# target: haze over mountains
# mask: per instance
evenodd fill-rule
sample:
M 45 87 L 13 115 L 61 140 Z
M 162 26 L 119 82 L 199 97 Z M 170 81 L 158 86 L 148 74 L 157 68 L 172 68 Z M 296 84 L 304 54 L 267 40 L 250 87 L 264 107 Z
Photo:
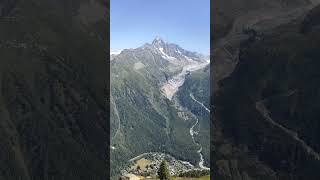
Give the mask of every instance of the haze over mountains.
M 113 175 L 119 174 L 119 170 L 127 164 L 129 159 L 144 153 L 153 152 L 159 152 L 169 154 L 179 160 L 188 161 L 196 167 L 201 160 L 200 154 L 204 156 L 204 164 L 209 165 L 209 139 L 206 141 L 198 141 L 198 137 L 203 136 L 209 137 L 209 113 L 196 115 L 188 108 L 179 104 L 179 99 L 176 95 L 180 88 L 184 84 L 186 77 L 196 71 L 201 71 L 206 65 L 208 68 L 208 61 L 207 57 L 198 53 L 187 51 L 175 44 L 165 42 L 157 36 L 152 43 L 147 43 L 140 47 L 135 49 L 124 49 L 120 54 L 113 56 L 111 63 L 111 159 Z M 198 132 L 199 124 L 203 130 L 193 137 L 193 132 Z M 201 143 L 206 144 L 202 149 L 204 153 L 199 152 Z M 209 82 L 203 86 L 209 87 Z M 203 74 L 209 74 L 209 70 Z

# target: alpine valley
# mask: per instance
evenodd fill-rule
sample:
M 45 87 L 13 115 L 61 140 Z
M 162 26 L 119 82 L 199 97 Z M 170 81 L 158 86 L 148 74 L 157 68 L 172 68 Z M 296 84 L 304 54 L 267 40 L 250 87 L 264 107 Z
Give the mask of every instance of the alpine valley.
M 156 172 L 162 159 L 167 159 L 171 175 L 178 175 L 190 170 L 209 170 L 210 159 L 209 150 L 210 139 L 209 80 L 210 71 L 209 64 L 209 57 L 195 52 L 188 51 L 175 44 L 165 42 L 157 36 L 153 41 L 135 49 L 125 49 L 121 51 L 114 51 L 110 54 L 111 80 L 110 105 L 111 109 L 111 146 L 110 150 L 111 168 L 111 177 L 115 179 L 122 175 L 127 177 L 138 176 L 153 176 Z
M 319 90 L 320 76 L 319 72 L 320 22 L 320 0 L 314 0 L 226 0 L 216 2 L 212 7 L 213 28 L 212 45 L 212 60 L 211 67 L 213 71 L 211 104 L 212 114 L 211 163 L 212 178 L 222 180 L 318 180 L 320 176 L 320 153 Z

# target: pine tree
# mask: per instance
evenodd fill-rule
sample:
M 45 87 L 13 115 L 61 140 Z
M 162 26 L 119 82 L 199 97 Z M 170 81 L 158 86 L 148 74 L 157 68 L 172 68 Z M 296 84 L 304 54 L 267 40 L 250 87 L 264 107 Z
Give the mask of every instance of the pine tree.
M 166 161 L 164 160 L 163 160 L 160 165 L 159 172 L 158 170 L 158 175 L 160 179 L 161 180 L 168 180 L 170 179 L 169 174 L 169 172 Z

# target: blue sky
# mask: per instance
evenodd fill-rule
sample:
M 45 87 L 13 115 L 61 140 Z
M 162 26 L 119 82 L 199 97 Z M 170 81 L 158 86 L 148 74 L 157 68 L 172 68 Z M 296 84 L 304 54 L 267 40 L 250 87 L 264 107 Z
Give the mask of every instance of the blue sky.
M 111 32 L 110 36 L 112 49 L 116 49 L 135 48 L 140 46 L 147 42 L 151 42 L 156 36 L 160 36 L 165 41 L 175 43 L 188 50 L 195 51 L 206 54 L 209 54 L 210 42 L 210 0 L 111 0 L 110 4 L 111 8 L 110 24 Z

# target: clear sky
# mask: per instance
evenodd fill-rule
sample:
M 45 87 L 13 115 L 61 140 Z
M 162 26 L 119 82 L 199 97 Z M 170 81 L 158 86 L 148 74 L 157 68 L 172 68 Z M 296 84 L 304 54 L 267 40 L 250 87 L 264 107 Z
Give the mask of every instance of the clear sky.
M 209 54 L 210 42 L 210 0 L 110 0 L 110 10 L 111 46 L 112 49 L 137 48 L 145 43 L 150 42 L 157 36 L 161 37 L 165 41 L 175 43 L 188 50 L 195 51 L 200 53 Z

